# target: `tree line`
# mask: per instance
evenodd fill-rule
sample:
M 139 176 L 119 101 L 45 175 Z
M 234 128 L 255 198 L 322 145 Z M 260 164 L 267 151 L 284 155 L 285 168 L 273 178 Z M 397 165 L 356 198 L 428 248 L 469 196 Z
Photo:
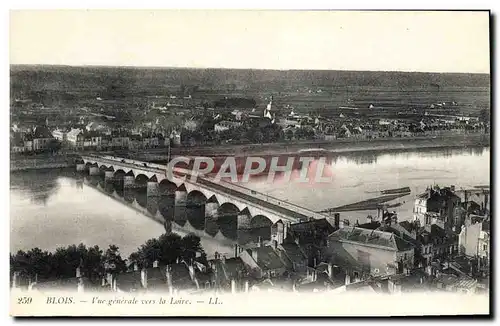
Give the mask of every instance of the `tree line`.
M 182 237 L 174 233 L 164 234 L 157 238 L 149 239 L 134 252 L 130 254 L 128 261 L 122 258 L 119 249 L 116 245 L 111 245 L 104 251 L 98 245 L 88 247 L 82 243 L 58 248 L 53 252 L 44 251 L 39 248 L 34 248 L 27 251 L 20 250 L 15 254 L 10 254 L 10 267 L 11 275 L 16 271 L 22 276 L 34 280 L 70 278 L 75 277 L 78 266 L 82 274 L 92 280 L 99 280 L 108 273 L 116 274 L 132 270 L 136 264 L 138 268 L 151 267 L 156 260 L 161 265 L 171 264 L 183 260 L 188 262 L 194 259 L 206 263 L 206 255 L 201 245 L 200 238 L 192 233 Z

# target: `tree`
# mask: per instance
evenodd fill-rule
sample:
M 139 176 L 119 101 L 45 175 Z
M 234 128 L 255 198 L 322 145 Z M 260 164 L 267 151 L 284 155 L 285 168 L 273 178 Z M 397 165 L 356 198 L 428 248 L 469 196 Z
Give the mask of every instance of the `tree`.
M 125 260 L 121 258 L 118 247 L 114 245 L 110 245 L 106 252 L 102 258 L 102 264 L 104 273 L 110 273 L 114 274 L 124 272 L 128 269 L 127 268 Z
M 193 234 L 189 234 L 182 238 L 182 237 L 174 233 L 160 235 L 159 239 L 150 239 L 129 256 L 129 261 L 137 264 L 139 268 L 152 266 L 154 261 L 158 261 L 158 263 L 163 265 L 172 264 L 179 260 L 184 260 L 188 262 L 192 259 L 196 258 L 198 252 L 202 257 L 206 257 L 201 246 L 200 238 Z
M 84 244 L 77 245 L 73 245 L 57 248 L 54 253 L 43 251 L 38 248 L 31 249 L 27 252 L 19 251 L 14 255 L 10 255 L 11 267 L 11 272 L 17 271 L 22 275 L 26 277 L 42 279 L 47 278 L 68 278 L 75 277 L 77 268 L 80 268 L 80 272 L 85 276 L 91 279 L 100 279 L 106 270 L 104 262 L 114 262 L 116 271 L 119 272 L 126 270 L 125 261 L 119 256 L 118 247 L 111 245 L 104 256 L 102 250 L 97 246 L 87 248 Z
M 264 138 L 264 137 L 263 133 L 259 130 L 258 130 L 253 133 L 253 140 L 257 143 L 262 143 L 262 142 Z
M 184 260 L 189 261 L 196 258 L 196 253 L 199 252 L 203 252 L 203 250 L 201 244 L 201 238 L 193 234 L 189 234 L 185 236 L 184 236 L 181 241 L 182 247 L 182 251 L 181 255 Z
M 484 123 L 488 123 L 490 120 L 490 114 L 489 110 L 485 109 L 481 109 L 480 113 L 479 114 L 479 121 Z
M 47 145 L 47 148 L 49 152 L 53 153 L 57 152 L 61 149 L 62 145 L 60 141 L 56 139 L 51 139 Z

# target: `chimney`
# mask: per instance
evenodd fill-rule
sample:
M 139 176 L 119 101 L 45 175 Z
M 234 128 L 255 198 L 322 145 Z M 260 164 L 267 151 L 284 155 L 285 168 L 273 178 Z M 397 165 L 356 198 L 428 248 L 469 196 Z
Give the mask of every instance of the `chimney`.
M 231 279 L 231 293 L 234 294 L 236 293 L 236 283 L 234 279 Z
M 19 271 L 18 273 L 17 271 L 13 273 L 12 284 L 12 288 L 18 288 L 19 286 L 19 279 L 18 281 L 19 275 Z
M 257 262 L 258 262 L 258 254 L 256 249 L 255 248 L 251 250 L 251 254 L 254 261 Z
M 192 280 L 196 280 L 196 277 L 194 267 L 192 262 L 191 260 L 191 264 L 188 265 L 188 268 L 190 276 Z
M 272 246 L 274 250 L 277 250 L 278 245 L 278 241 L 274 240 L 272 242 Z
M 147 276 L 147 272 L 146 268 L 142 268 L 141 273 L 141 284 L 143 288 L 147 288 L 147 281 L 148 277 Z
M 111 273 L 107 273 L 106 275 L 106 279 L 107 285 L 108 283 L 111 287 L 112 285 L 112 283 L 114 278 L 112 274 Z
M 235 244 L 234 247 L 234 256 L 235 258 L 238 257 L 239 251 L 238 244 Z
M 346 274 L 345 279 L 345 285 L 349 285 L 350 283 L 350 275 L 348 274 Z
M 332 278 L 333 271 L 333 267 L 332 263 L 329 263 L 328 266 L 328 272 L 327 270 L 328 276 L 331 280 Z
M 334 227 L 337 229 L 341 228 L 340 227 L 340 214 L 338 213 L 334 213 Z
M 83 293 L 84 291 L 84 283 L 82 278 L 80 278 L 78 279 L 77 288 L 77 292 L 79 293 Z
M 168 265 L 166 267 L 166 273 L 167 283 L 169 290 L 170 295 L 174 294 L 173 293 L 172 275 L 171 274 L 171 267 L 172 266 Z
M 400 283 L 399 282 L 395 282 L 393 286 L 393 292 L 391 293 L 396 294 L 397 294 L 401 293 L 401 289 L 402 287 Z
M 133 268 L 134 271 L 138 271 L 138 264 L 136 263 L 134 263 Z
M 158 268 L 158 262 L 159 264 L 158 260 L 155 260 L 153 263 L 153 268 Z

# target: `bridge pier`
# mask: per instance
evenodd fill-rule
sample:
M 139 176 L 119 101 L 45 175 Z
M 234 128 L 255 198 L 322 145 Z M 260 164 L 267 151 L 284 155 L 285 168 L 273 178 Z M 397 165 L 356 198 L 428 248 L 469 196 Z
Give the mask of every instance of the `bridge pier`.
M 154 197 L 159 196 L 159 186 L 158 182 L 154 181 L 148 181 L 147 184 L 147 196 L 150 197 Z
M 85 171 L 85 167 L 86 167 L 85 163 L 79 163 L 77 164 L 76 165 L 76 170 L 77 172 L 81 172 Z
M 243 211 L 242 211 L 238 213 L 237 218 L 237 229 L 250 229 L 251 227 L 251 217 L 247 212 Z
M 98 166 L 91 166 L 89 169 L 89 175 L 92 176 L 100 175 L 100 170 Z
M 113 180 L 114 176 L 114 171 L 105 171 L 105 181 L 109 181 Z
M 135 183 L 135 177 L 133 176 L 125 175 L 124 178 L 124 188 L 130 188 L 134 187 Z
M 207 201 L 205 204 L 205 218 L 210 218 L 214 220 L 218 219 L 217 218 L 217 213 L 219 206 L 220 205 L 216 202 Z
M 180 190 L 176 190 L 175 193 L 175 206 L 185 206 L 187 201 L 187 191 Z

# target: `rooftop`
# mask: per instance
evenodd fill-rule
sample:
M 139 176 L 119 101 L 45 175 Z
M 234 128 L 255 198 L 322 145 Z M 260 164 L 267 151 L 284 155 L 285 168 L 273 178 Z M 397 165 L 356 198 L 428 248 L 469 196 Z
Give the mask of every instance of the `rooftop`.
M 330 235 L 330 240 L 354 242 L 364 245 L 380 247 L 391 250 L 400 251 L 410 250 L 413 247 L 411 243 L 390 232 L 375 230 L 370 230 L 357 227 L 352 227 L 348 226 L 338 230 Z
M 277 269 L 285 267 L 284 263 L 279 256 L 272 247 L 268 246 L 261 247 L 254 248 L 250 249 L 257 252 L 257 259 L 256 263 L 263 271 Z

